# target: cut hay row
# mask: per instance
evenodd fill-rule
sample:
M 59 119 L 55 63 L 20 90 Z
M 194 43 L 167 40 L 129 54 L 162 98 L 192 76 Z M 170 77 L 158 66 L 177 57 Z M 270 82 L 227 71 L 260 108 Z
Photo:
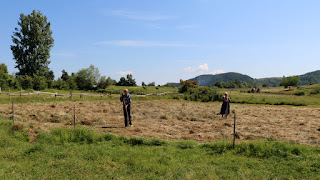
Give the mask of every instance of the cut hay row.
M 183 139 L 204 142 L 226 139 L 231 140 L 233 132 L 233 118 L 223 119 L 217 114 L 220 112 L 220 103 L 200 103 L 181 101 L 137 101 L 132 104 L 134 128 L 121 128 L 124 126 L 123 113 L 121 103 L 113 102 L 96 101 L 92 102 L 82 101 L 84 102 L 42 103 L 15 104 L 15 117 L 16 121 L 25 123 L 41 130 L 48 130 L 55 127 L 63 127 L 73 125 L 73 107 L 76 106 L 76 124 L 89 126 L 95 128 L 99 131 L 108 131 L 117 134 L 129 136 L 135 136 L 158 137 L 171 140 L 179 140 Z M 243 141 L 257 139 L 264 139 L 320 145 L 320 108 L 312 107 L 306 107 L 251 105 L 232 104 L 231 109 L 237 111 L 237 141 Z M 0 116 L 7 118 L 11 117 L 12 110 L 11 105 L 0 105 Z

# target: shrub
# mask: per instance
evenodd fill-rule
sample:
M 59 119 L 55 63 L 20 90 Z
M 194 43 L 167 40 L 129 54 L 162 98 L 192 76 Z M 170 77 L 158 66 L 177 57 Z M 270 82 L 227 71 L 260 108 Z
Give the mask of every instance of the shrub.
M 197 87 L 199 88 L 194 88 L 190 89 L 186 92 L 185 93 L 184 99 L 186 100 L 197 101 L 207 102 L 214 101 L 222 100 L 222 95 L 218 93 L 216 89 L 207 87 Z
M 299 96 L 304 96 L 305 94 L 305 92 L 303 91 L 299 91 L 295 93 L 294 94 L 294 95 Z
M 180 80 L 180 84 L 182 85 L 179 89 L 179 93 L 184 93 L 188 91 L 190 89 L 198 88 L 198 81 L 186 80 L 187 81 Z
M 317 87 L 313 89 L 310 93 L 310 95 L 320 94 L 320 87 Z

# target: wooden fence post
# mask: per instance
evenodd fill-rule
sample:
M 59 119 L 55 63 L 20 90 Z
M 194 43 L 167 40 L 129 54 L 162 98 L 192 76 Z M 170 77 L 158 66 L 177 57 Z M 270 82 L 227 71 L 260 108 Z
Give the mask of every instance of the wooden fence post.
M 73 128 L 76 129 L 76 105 L 74 105 L 73 110 Z
M 235 142 L 236 130 L 235 132 L 236 126 L 236 113 L 234 110 L 234 127 L 233 140 L 233 150 L 235 147 Z
M 22 96 L 22 91 L 21 93 L 22 90 L 20 88 L 20 100 Z
M 12 115 L 13 125 L 14 123 L 14 102 L 12 100 Z
M 57 94 L 55 92 L 55 99 L 56 101 Z
M 70 91 L 70 97 L 72 100 L 72 91 Z
M 102 96 L 100 92 L 100 101 L 102 98 Z
M 28 92 L 29 99 L 30 101 L 30 92 Z
M 9 89 L 9 98 L 11 101 L 11 95 L 10 86 Z

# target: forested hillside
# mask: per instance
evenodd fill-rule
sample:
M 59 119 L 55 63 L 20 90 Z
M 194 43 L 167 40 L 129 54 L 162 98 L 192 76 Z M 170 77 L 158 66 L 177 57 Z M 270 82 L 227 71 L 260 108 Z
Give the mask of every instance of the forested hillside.
M 265 78 L 255 79 L 247 75 L 242 74 L 233 72 L 228 72 L 230 73 L 226 73 L 214 75 L 208 75 L 210 74 L 205 75 L 201 75 L 191 79 L 189 80 L 196 80 L 198 81 L 200 86 L 215 86 L 217 82 L 226 83 L 232 81 L 239 81 L 242 83 L 251 84 L 258 87 L 262 86 L 266 86 L 273 87 L 280 86 L 280 83 L 283 77 L 279 77 Z M 300 78 L 299 85 L 320 84 L 320 70 L 312 72 L 310 72 L 299 76 Z

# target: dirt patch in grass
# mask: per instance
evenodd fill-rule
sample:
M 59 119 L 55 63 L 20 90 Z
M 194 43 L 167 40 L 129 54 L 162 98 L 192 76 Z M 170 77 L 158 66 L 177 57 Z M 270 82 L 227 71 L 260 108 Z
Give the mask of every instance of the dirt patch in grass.
M 129 136 L 134 136 L 157 137 L 172 140 L 179 140 L 184 139 L 202 142 L 214 141 L 222 139 L 231 139 L 233 132 L 233 114 L 226 119 L 222 119 L 218 114 L 220 110 L 220 103 L 204 103 L 181 101 L 138 101 L 132 103 L 132 109 L 133 127 L 129 128 L 124 128 L 123 112 L 121 103 L 115 102 L 110 102 L 97 101 L 93 102 L 68 102 L 40 104 L 42 103 L 18 104 L 15 105 L 15 117 L 16 121 L 32 124 L 36 128 L 47 131 L 51 128 L 62 127 L 73 127 L 73 107 L 76 106 L 76 124 L 95 128 L 100 132 L 108 131 L 117 134 Z M 282 106 L 260 105 L 231 104 L 231 109 L 236 111 L 237 119 L 237 141 L 241 141 L 255 139 L 274 139 L 284 141 L 320 145 L 320 108 L 312 107 L 304 107 Z M 4 104 L 0 106 L 0 116 L 9 118 L 11 115 L 11 106 Z

